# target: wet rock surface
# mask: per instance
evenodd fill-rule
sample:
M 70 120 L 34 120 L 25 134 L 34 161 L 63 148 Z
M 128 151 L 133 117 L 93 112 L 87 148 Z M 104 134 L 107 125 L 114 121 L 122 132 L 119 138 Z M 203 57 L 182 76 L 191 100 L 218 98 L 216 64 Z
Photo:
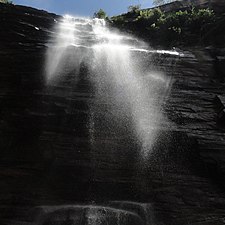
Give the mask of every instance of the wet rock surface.
M 183 184 L 179 187 L 179 191 L 186 191 L 182 195 L 183 203 L 175 201 L 180 204 L 180 213 L 188 209 L 192 211 L 192 215 L 186 215 L 178 216 L 175 220 L 179 221 L 178 224 L 189 224 L 185 221 L 191 221 L 191 224 L 223 224 L 224 194 L 224 162 L 223 151 L 225 142 L 224 137 L 224 128 L 220 122 L 219 111 L 223 110 L 224 87 L 224 83 L 222 82 L 223 74 L 217 70 L 217 65 L 214 64 L 215 60 L 207 51 L 196 48 L 188 52 L 184 58 L 180 58 L 176 61 L 176 65 L 171 67 L 165 66 L 166 70 L 169 70 L 168 74 L 172 74 L 173 80 L 173 87 L 165 107 L 169 118 L 176 124 L 172 129 L 186 134 L 189 142 L 191 137 L 198 142 L 198 147 L 194 147 L 198 152 L 200 160 L 194 163 L 191 167 L 195 170 L 194 174 L 199 176 L 182 176 Z M 213 187 L 210 185 L 214 185 L 213 197 L 208 197 L 213 193 L 209 190 Z M 171 205 L 167 205 L 168 208 L 172 209 L 173 202 Z M 189 208 L 193 203 L 193 209 Z M 218 111 L 218 104 L 221 109 Z M 171 215 L 175 216 L 175 211 Z M 195 160 L 199 157 L 194 156 Z M 177 176 L 177 185 L 179 180 Z M 191 180 L 187 182 L 186 178 Z M 190 205 L 187 207 L 187 201 Z M 188 185 L 193 185 L 192 188 Z M 174 189 L 174 196 L 176 191 Z
M 124 210 L 119 207 L 100 206 L 88 205 L 76 205 L 54 206 L 45 206 L 39 207 L 35 209 L 36 213 L 36 216 L 34 224 L 67 224 L 65 225 L 72 224 L 102 224 L 118 224 L 125 225 L 123 224 L 134 225 L 143 225 L 147 223 L 141 217 L 138 210 L 135 211 L 135 206 L 139 204 L 130 202 L 131 210 Z M 147 206 L 143 203 L 143 209 Z M 120 202 L 121 206 L 126 203 Z
M 169 121 L 162 126 L 151 157 L 145 162 L 138 159 L 137 145 L 124 135 L 119 138 L 97 139 L 94 152 L 90 140 L 90 134 L 88 124 L 90 110 L 88 104 L 94 100 L 88 79 L 81 79 L 75 88 L 72 75 L 61 82 L 49 87 L 45 85 L 43 72 L 44 60 L 48 41 L 54 31 L 53 26 L 60 17 L 46 12 L 25 7 L 0 4 L 0 147 L 0 220 L 2 225 L 31 224 L 38 224 L 33 210 L 39 207 L 44 224 L 52 224 L 48 219 L 52 216 L 54 220 L 62 212 L 61 220 L 67 221 L 68 211 L 75 216 L 79 210 L 83 211 L 73 218 L 84 220 L 83 224 L 88 224 L 84 211 L 93 204 L 94 215 L 107 209 L 109 217 L 114 221 L 116 209 L 124 212 L 124 222 L 119 224 L 154 224 L 179 225 L 183 224 L 218 225 L 225 223 L 225 201 L 224 194 L 225 170 L 224 166 L 225 156 L 224 152 L 225 142 L 224 129 L 222 116 L 225 92 L 221 67 L 217 59 L 222 60 L 221 54 L 216 58 L 206 50 L 198 48 L 187 51 L 180 57 L 154 54 L 150 57 L 155 63 L 154 70 L 164 71 L 173 81 L 171 92 L 164 103 L 164 109 Z M 52 208 L 59 206 L 57 210 L 46 213 L 45 204 Z M 69 221 L 66 225 L 77 223 Z M 78 203 L 82 203 L 83 207 L 78 207 Z

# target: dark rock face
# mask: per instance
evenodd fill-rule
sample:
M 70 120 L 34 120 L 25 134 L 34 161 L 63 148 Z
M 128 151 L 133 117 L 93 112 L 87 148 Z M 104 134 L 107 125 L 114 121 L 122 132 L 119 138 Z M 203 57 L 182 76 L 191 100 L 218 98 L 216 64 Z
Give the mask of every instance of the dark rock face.
M 224 1 L 216 0 L 211 0 L 210 3 L 210 7 L 212 8 L 217 12 L 224 12 L 225 10 L 225 5 Z
M 218 71 L 213 59 L 207 52 L 195 50 L 197 51 L 193 51 L 193 57 L 182 59 L 177 63 L 175 71 L 181 69 L 182 72 L 179 72 L 174 76 L 175 80 L 174 88 L 169 102 L 170 106 L 174 105 L 174 107 L 180 120 L 178 124 L 181 130 L 186 130 L 187 133 L 197 138 L 199 145 L 201 155 L 207 162 L 207 159 L 214 161 L 217 165 L 216 166 L 223 167 L 222 161 L 223 156 L 219 154 L 223 151 L 225 142 L 224 137 L 224 128 L 217 122 L 222 121 L 224 92 L 224 83 L 221 81 L 223 77 L 223 71 Z M 220 109 L 218 109 L 218 101 L 220 101 Z M 179 98 L 183 104 L 179 103 Z
M 183 224 L 214 225 L 224 224 L 225 216 L 224 182 L 225 178 L 224 157 L 225 138 L 224 127 L 220 126 L 224 109 L 223 102 L 225 91 L 221 66 L 207 50 L 196 49 L 184 53 L 183 57 L 178 58 L 174 56 L 153 54 L 151 58 L 155 63 L 155 70 L 163 71 L 173 79 L 173 87 L 164 105 L 164 110 L 170 122 L 170 126 L 163 126 L 154 148 L 154 154 L 141 168 L 137 158 L 136 145 L 125 136 L 119 140 L 110 139 L 104 140 L 98 139 L 98 148 L 92 151 L 87 123 L 89 118 L 88 102 L 92 101 L 91 88 L 87 77 L 82 76 L 75 88 L 71 77 L 51 87 L 44 86 L 43 68 L 48 39 L 54 31 L 53 26 L 60 17 L 56 15 L 26 7 L 0 4 L 0 147 L 0 220 L 2 225 L 29 224 L 43 224 L 76 224 L 80 222 L 87 225 L 87 211 L 90 210 L 93 216 L 99 213 L 105 216 L 96 216 L 113 224 L 119 211 L 123 221 L 116 224 L 154 224 L 179 225 Z M 83 67 L 79 74 L 87 73 Z M 38 219 L 36 213 L 32 214 L 38 208 L 39 213 Z M 46 208 L 42 205 L 53 205 Z M 216 110 L 220 104 L 220 111 Z
M 225 98 L 223 96 L 217 95 L 214 100 L 215 109 L 217 113 L 217 122 L 219 126 L 224 126 L 225 124 L 225 116 L 224 112 L 225 114 L 224 108 L 225 110 Z

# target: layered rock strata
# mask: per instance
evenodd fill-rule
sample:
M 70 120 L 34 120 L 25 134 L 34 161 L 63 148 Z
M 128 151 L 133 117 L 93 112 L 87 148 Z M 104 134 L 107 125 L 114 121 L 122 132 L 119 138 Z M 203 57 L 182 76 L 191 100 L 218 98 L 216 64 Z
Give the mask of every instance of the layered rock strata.
M 75 88 L 72 75 L 61 83 L 47 87 L 44 81 L 44 61 L 49 39 L 54 31 L 53 27 L 61 17 L 46 12 L 26 7 L 0 4 L 0 132 L 1 157 L 0 162 L 0 219 L 2 225 L 28 224 L 51 223 L 58 216 L 58 222 L 71 220 L 70 216 L 87 224 L 87 210 L 92 211 L 92 219 L 100 212 L 99 218 L 109 221 L 114 221 L 116 212 L 120 212 L 126 225 L 131 219 L 133 224 L 178 224 L 223 225 L 225 219 L 224 179 L 224 149 L 225 141 L 223 121 L 223 99 L 225 95 L 221 63 L 217 59 L 222 60 L 221 55 L 212 55 L 209 51 L 198 48 L 183 52 L 179 57 L 165 54 L 153 54 L 148 57 L 155 66 L 150 69 L 163 72 L 172 78 L 173 84 L 170 94 L 165 101 L 163 109 L 170 123 L 163 124 L 154 148 L 154 153 L 145 163 L 137 161 L 136 145 L 123 135 L 120 140 L 108 139 L 98 139 L 98 148 L 92 151 L 87 123 L 89 118 L 89 104 L 93 99 L 91 88 L 87 79 L 81 79 Z M 36 220 L 35 208 L 42 212 Z

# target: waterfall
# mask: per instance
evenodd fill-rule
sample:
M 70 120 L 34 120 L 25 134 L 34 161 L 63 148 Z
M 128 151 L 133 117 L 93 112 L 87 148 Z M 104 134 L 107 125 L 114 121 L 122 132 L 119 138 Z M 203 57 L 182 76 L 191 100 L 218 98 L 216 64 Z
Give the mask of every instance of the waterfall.
M 162 112 L 161 107 L 164 98 L 168 92 L 170 85 L 170 79 L 163 74 L 151 71 L 151 54 L 158 51 L 152 50 L 143 42 L 131 36 L 123 34 L 108 28 L 105 21 L 101 19 L 76 18 L 69 16 L 65 16 L 62 21 L 58 23 L 50 41 L 46 57 L 46 82 L 48 86 L 54 85 L 61 80 L 66 78 L 69 74 L 73 73 L 74 85 L 78 82 L 79 73 L 82 75 L 80 71 L 84 71 L 82 76 L 87 76 L 88 70 L 88 79 L 93 87 L 94 102 L 89 104 L 90 112 L 88 126 L 89 126 L 91 143 L 95 145 L 97 138 L 101 139 L 120 138 L 124 136 L 132 136 L 131 139 L 136 141 L 140 147 L 140 156 L 144 158 L 149 155 L 162 122 L 165 118 Z M 170 54 L 177 54 L 175 51 Z

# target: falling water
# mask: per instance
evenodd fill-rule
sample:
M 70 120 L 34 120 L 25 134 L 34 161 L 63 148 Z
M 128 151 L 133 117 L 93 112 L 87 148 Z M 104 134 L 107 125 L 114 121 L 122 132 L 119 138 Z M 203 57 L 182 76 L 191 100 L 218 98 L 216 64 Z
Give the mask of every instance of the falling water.
M 90 104 L 90 117 L 88 126 L 90 131 L 90 141 L 94 144 L 96 139 L 100 137 L 104 139 L 132 134 L 140 147 L 140 154 L 144 159 L 150 153 L 160 126 L 164 118 L 161 108 L 162 102 L 169 89 L 170 81 L 167 77 L 160 73 L 151 72 L 149 64 L 150 55 L 158 52 L 151 49 L 144 43 L 132 37 L 121 34 L 108 28 L 105 21 L 100 19 L 96 19 L 74 18 L 69 16 L 65 16 L 62 21 L 58 23 L 55 34 L 50 42 L 47 54 L 46 69 L 46 81 L 48 85 L 52 85 L 58 82 L 72 72 L 73 72 L 76 83 L 78 74 L 82 67 L 85 67 L 89 74 L 88 78 L 94 89 L 94 103 Z M 175 51 L 168 52 L 160 52 L 162 54 L 180 54 Z

